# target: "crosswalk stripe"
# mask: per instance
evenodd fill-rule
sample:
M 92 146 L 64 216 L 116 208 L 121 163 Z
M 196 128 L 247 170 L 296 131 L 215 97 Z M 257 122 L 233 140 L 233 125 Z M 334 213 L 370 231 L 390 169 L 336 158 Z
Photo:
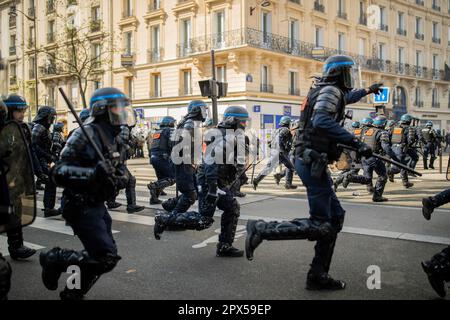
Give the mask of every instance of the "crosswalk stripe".
M 0 252 L 1 252 L 3 256 L 9 256 L 8 250 L 7 237 L 3 236 L 0 236 Z M 24 242 L 24 246 L 25 245 L 30 248 L 37 250 L 39 250 L 45 248 L 45 247 L 40 245 L 27 242 Z

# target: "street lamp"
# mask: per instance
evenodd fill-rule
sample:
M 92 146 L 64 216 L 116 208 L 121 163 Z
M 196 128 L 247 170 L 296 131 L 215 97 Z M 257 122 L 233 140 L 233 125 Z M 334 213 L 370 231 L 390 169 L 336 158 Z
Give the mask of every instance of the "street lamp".
M 33 18 L 21 11 L 16 8 L 14 8 L 14 10 L 9 12 L 10 17 L 11 16 L 17 16 L 17 12 L 21 13 L 28 20 L 33 22 L 34 32 L 34 65 L 35 87 L 35 100 L 36 114 L 38 110 L 38 61 L 37 40 L 37 32 L 36 21 L 37 23 L 36 14 L 36 7 L 34 7 L 34 16 Z M 31 107 L 28 116 L 29 122 L 31 122 Z

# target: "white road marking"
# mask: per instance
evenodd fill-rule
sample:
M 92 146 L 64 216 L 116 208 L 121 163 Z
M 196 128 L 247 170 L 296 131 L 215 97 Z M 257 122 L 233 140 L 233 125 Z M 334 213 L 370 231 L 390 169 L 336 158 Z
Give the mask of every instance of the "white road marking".
M 73 231 L 71 227 L 65 225 L 65 221 L 57 219 L 51 218 L 47 218 L 36 217 L 35 221 L 30 227 L 37 229 L 54 232 L 67 235 L 74 236 L 74 235 Z M 113 234 L 119 233 L 120 232 L 116 230 L 112 230 Z
M 215 232 L 217 234 L 209 238 L 198 244 L 193 245 L 192 248 L 196 249 L 200 249 L 205 247 L 209 244 L 215 244 L 219 241 L 218 237 L 219 233 L 220 235 L 221 229 L 216 229 Z M 246 227 L 242 225 L 238 225 L 236 231 L 235 240 L 240 238 L 244 236 L 246 233 L 245 228 L 246 230 Z

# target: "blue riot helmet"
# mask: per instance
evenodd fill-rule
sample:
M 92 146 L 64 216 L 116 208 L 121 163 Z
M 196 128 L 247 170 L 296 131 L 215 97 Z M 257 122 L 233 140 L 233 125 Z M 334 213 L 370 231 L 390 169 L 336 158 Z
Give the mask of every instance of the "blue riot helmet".
M 356 122 L 353 122 L 351 126 L 356 129 L 360 128 L 361 124 L 359 121 L 354 121 Z
M 84 109 L 80 112 L 79 117 L 82 123 L 86 121 L 90 116 L 90 111 L 88 109 Z
M 367 117 L 363 119 L 362 118 L 361 125 L 368 126 L 372 126 L 373 124 L 373 119 L 369 117 Z
M 175 126 L 176 121 L 173 117 L 169 116 L 165 116 L 160 123 L 160 128 L 167 127 L 169 127 L 174 128 Z
M 64 123 L 60 122 L 56 123 L 53 127 L 53 128 L 55 132 L 59 132 L 62 133 L 64 129 Z
M 373 122 L 373 126 L 377 128 L 382 128 L 383 130 L 386 126 L 387 122 L 387 118 L 384 116 L 379 116 L 375 118 Z
M 290 127 L 292 120 L 289 116 L 285 116 L 281 118 L 279 124 L 280 127 Z
M 432 128 L 433 126 L 433 122 L 432 121 L 428 121 L 425 126 L 428 128 Z
M 224 124 L 228 127 L 235 129 L 245 129 L 247 126 L 249 119 L 249 114 L 247 110 L 243 107 L 239 106 L 229 106 L 225 111 L 223 120 L 223 124 Z
M 410 125 L 412 121 L 412 116 L 408 114 L 406 114 L 402 116 L 400 120 L 401 124 L 403 124 Z
M 189 103 L 188 108 L 188 118 L 190 118 L 196 120 L 201 120 L 203 123 L 208 117 L 208 110 L 209 112 L 208 106 L 204 101 L 200 100 L 194 100 Z
M 13 112 L 18 111 L 25 111 L 28 109 L 28 105 L 26 101 L 23 97 L 16 94 L 11 94 L 6 97 L 2 100 L 8 109 L 8 120 L 12 120 L 13 118 Z
M 134 111 L 131 105 L 131 102 L 127 95 L 118 89 L 114 88 L 103 88 L 96 90 L 91 98 L 90 103 L 91 116 L 94 120 L 101 117 L 106 117 L 107 121 L 113 126 L 118 126 L 116 127 L 125 126 L 132 127 L 136 125 L 136 119 Z
M 351 91 L 354 87 L 354 82 L 356 78 L 355 69 L 353 68 L 355 64 L 354 60 L 350 57 L 345 55 L 335 55 L 330 57 L 325 61 L 323 69 L 323 78 L 326 82 L 330 82 L 334 83 L 340 87 L 344 91 Z

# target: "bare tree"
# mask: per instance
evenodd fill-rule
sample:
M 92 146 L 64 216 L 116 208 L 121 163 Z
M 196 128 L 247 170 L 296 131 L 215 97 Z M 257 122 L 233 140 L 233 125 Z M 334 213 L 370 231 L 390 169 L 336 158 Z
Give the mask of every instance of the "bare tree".
M 51 50 L 44 51 L 48 56 L 46 69 L 50 68 L 52 73 L 66 75 L 69 79 L 73 79 L 77 82 L 82 102 L 83 108 L 88 108 L 86 94 L 90 82 L 97 81 L 99 75 L 105 72 L 105 68 L 110 67 L 115 50 L 114 39 L 105 29 L 102 24 L 102 20 L 97 17 L 89 17 L 88 19 L 81 17 L 81 13 L 91 12 L 92 9 L 90 1 L 78 1 L 78 5 L 74 1 L 62 0 L 54 0 L 54 5 L 58 8 L 65 8 L 64 12 L 56 12 L 56 23 L 63 28 L 55 36 L 55 44 Z M 62 6 L 58 5 L 61 1 L 64 5 Z M 82 2 L 87 8 L 82 8 Z M 69 1 L 69 5 L 66 9 L 66 7 Z

